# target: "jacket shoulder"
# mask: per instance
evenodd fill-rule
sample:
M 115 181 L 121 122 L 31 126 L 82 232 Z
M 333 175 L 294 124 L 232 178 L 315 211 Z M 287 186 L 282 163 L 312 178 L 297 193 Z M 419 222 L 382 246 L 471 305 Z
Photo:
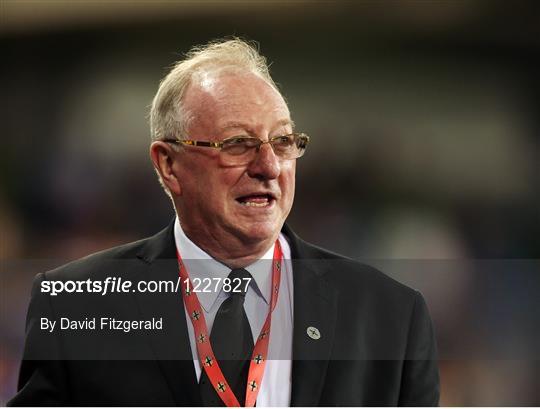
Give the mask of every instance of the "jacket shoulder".
M 301 242 L 305 256 L 320 265 L 318 270 L 323 272 L 325 279 L 333 283 L 343 291 L 361 291 L 361 289 L 369 289 L 370 293 L 380 294 L 384 293 L 390 296 L 400 296 L 412 300 L 416 297 L 418 291 L 402 283 L 391 277 L 382 271 L 369 264 L 304 241 Z

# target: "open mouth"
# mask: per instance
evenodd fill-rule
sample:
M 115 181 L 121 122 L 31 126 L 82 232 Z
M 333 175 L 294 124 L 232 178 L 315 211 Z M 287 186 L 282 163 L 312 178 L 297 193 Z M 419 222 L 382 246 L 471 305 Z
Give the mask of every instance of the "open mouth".
M 267 207 L 271 205 L 275 201 L 275 197 L 271 194 L 250 194 L 236 198 L 236 201 L 240 203 L 241 205 L 251 207 Z

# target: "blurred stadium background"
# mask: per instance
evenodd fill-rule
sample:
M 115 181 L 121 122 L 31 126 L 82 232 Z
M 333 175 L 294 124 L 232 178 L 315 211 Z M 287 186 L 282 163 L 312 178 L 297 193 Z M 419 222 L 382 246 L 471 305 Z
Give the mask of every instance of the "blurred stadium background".
M 1 240 L 0 309 L 0 404 L 14 394 L 24 335 L 24 322 L 32 277 L 47 268 L 111 246 L 147 236 L 164 227 L 173 216 L 170 204 L 158 185 L 148 157 L 149 133 L 146 119 L 148 107 L 166 68 L 192 46 L 218 37 L 236 35 L 259 41 L 262 53 L 275 63 L 270 68 L 289 102 L 297 128 L 312 135 L 312 145 L 298 164 L 296 203 L 288 222 L 307 240 L 370 263 L 423 292 L 430 307 L 438 336 L 442 385 L 441 406 L 539 406 L 539 332 L 540 142 L 539 9 L 534 2 L 459 1 L 219 1 L 2 1 L 0 6 L 1 98 L 0 236 Z

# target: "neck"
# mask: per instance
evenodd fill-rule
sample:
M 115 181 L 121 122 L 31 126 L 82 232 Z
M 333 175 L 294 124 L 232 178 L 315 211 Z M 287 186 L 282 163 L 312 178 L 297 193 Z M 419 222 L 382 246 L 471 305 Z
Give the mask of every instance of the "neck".
M 245 268 L 261 258 L 271 247 L 277 239 L 279 232 L 273 237 L 263 240 L 243 239 L 231 234 L 226 238 L 218 238 L 206 233 L 200 229 L 194 229 L 180 222 L 183 232 L 190 240 L 214 259 L 218 261 L 232 269 L 237 268 Z

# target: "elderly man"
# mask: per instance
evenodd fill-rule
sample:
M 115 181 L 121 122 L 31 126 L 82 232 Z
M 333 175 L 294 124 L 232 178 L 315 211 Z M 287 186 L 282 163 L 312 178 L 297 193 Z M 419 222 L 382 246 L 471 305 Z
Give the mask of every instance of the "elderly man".
M 37 276 L 28 315 L 27 338 L 17 395 L 11 400 L 11 405 L 94 405 L 287 406 L 438 405 L 439 385 L 434 335 L 423 296 L 371 268 L 301 241 L 285 223 L 294 200 L 296 160 L 303 155 L 310 137 L 295 131 L 287 104 L 269 74 L 265 59 L 248 43 L 235 39 L 215 42 L 192 51 L 163 79 L 152 105 L 150 156 L 163 186 L 173 203 L 177 217 L 165 230 L 147 239 L 105 251 Z M 146 292 L 148 281 L 179 283 L 174 291 Z M 100 295 L 92 294 L 99 284 Z

